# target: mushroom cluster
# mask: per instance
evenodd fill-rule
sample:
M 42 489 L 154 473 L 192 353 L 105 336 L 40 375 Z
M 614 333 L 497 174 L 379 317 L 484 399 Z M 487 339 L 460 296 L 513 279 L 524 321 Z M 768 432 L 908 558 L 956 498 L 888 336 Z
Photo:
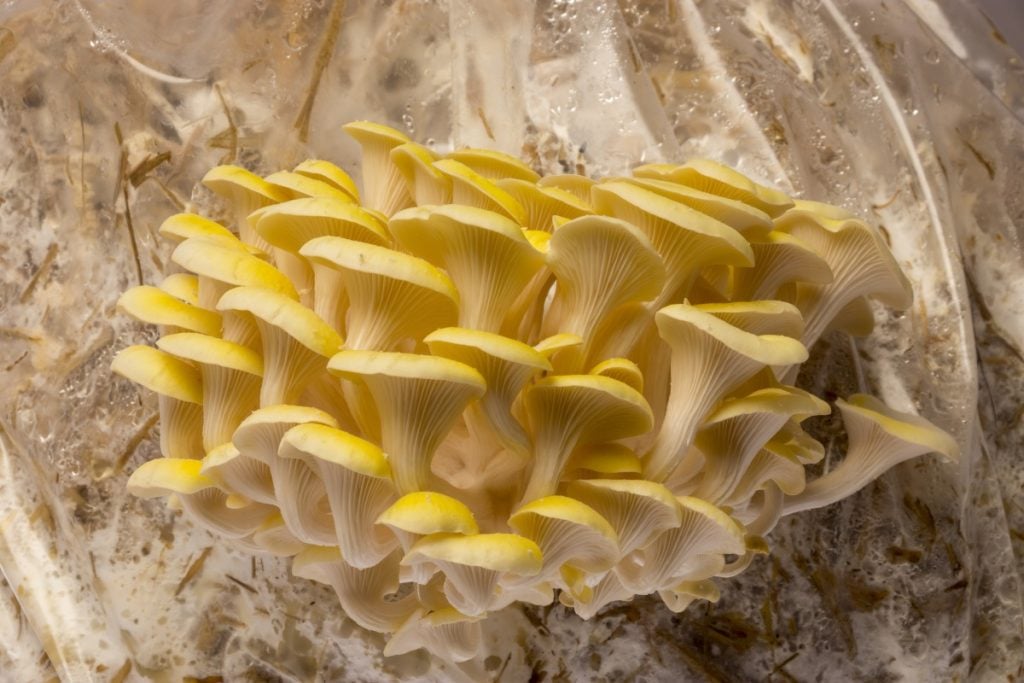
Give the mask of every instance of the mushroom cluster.
M 711 161 L 639 166 L 631 176 L 595 180 L 577 175 L 540 176 L 519 160 L 491 150 L 465 149 L 442 155 L 382 125 L 358 121 L 344 128 L 362 147 L 362 190 L 338 166 L 317 159 L 263 178 L 236 166 L 215 167 L 203 181 L 233 209 L 231 229 L 191 212 L 171 216 L 159 229 L 172 242 L 177 270 L 156 286 L 137 286 L 120 297 L 119 308 L 161 332 L 155 347 L 130 346 L 115 356 L 113 370 L 159 395 L 161 457 L 137 468 L 127 486 L 139 497 L 165 497 L 197 523 L 252 550 L 293 558 L 293 574 L 332 585 L 347 616 L 369 630 L 390 634 L 386 655 L 424 648 L 450 661 L 468 661 L 480 652 L 480 620 L 516 601 L 544 606 L 557 599 L 586 619 L 611 602 L 656 592 L 672 611 L 719 595 L 714 578 L 735 576 L 768 547 L 764 538 L 783 515 L 823 506 L 850 495 L 900 461 L 933 451 L 956 459 L 957 443 L 931 423 L 860 394 L 837 402 L 850 438 L 846 458 L 825 475 L 807 482 L 804 467 L 821 460 L 825 449 L 800 426 L 807 417 L 830 413 L 829 404 L 791 384 L 812 343 L 832 328 L 865 335 L 873 325 L 870 298 L 901 309 L 911 302 L 910 286 L 877 230 L 835 207 L 791 198 Z

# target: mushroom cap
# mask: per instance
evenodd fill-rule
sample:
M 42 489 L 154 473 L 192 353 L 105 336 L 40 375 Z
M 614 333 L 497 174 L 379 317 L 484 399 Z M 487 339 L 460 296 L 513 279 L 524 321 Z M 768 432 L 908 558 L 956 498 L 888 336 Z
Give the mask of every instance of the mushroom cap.
M 250 171 L 235 165 L 222 165 L 210 169 L 202 179 L 203 184 L 216 193 L 228 199 L 248 212 L 269 204 L 287 200 L 287 194 Z
M 755 335 L 773 334 L 799 339 L 804 327 L 802 314 L 795 306 L 787 302 L 772 300 L 718 302 L 695 305 L 695 309 L 711 314 L 735 327 Z
M 387 458 L 377 445 L 329 425 L 311 422 L 294 426 L 283 435 L 279 451 L 280 457 L 311 457 L 340 467 L 363 476 L 390 480 L 391 469 Z
M 567 467 L 568 471 L 580 471 L 602 475 L 638 475 L 643 471 L 642 462 L 638 455 L 631 449 L 621 444 L 613 442 L 598 444 L 581 449 L 573 455 Z
M 939 453 L 948 460 L 955 461 L 959 460 L 960 454 L 959 446 L 953 437 L 921 416 L 897 411 L 874 397 L 866 394 L 853 394 L 845 401 L 837 399 L 836 404 L 842 412 L 844 420 L 848 425 L 858 417 L 875 425 L 886 433 L 899 440 Z
M 592 191 L 596 207 L 600 210 L 609 212 L 614 216 L 634 223 L 643 229 L 643 221 L 633 221 L 639 212 L 665 222 L 679 230 L 684 230 L 707 238 L 718 247 L 724 260 L 719 262 L 747 267 L 753 265 L 753 255 L 749 244 L 738 231 L 708 215 L 666 198 L 654 192 L 623 181 L 612 181 L 594 186 Z M 674 236 L 670 232 L 666 235 L 645 231 L 652 243 L 664 259 L 666 252 L 666 242 Z M 666 257 L 666 268 L 670 264 Z
M 382 144 L 392 147 L 411 142 L 408 136 L 393 128 L 369 121 L 355 121 L 343 125 L 342 129 L 361 144 Z
M 180 358 L 202 365 L 222 367 L 261 377 L 263 373 L 263 361 L 260 355 L 248 347 L 214 337 L 197 333 L 186 332 L 167 335 L 157 341 L 158 348 Z
M 759 389 L 745 396 L 724 400 L 715 411 L 706 417 L 703 424 L 705 428 L 734 418 L 757 413 L 772 413 L 794 417 L 799 421 L 813 415 L 828 415 L 831 411 L 830 405 L 810 393 L 795 387 L 778 386 Z
M 428 491 L 419 491 L 406 494 L 396 501 L 378 517 L 377 522 L 401 531 L 424 536 L 437 533 L 470 535 L 479 533 L 478 525 L 472 512 L 463 502 L 441 493 Z
M 772 219 L 763 211 L 753 206 L 734 199 L 702 191 L 673 182 L 650 178 L 630 178 L 625 180 L 712 217 L 736 230 L 749 239 L 753 236 L 766 234 L 773 229 Z
M 344 350 L 334 355 L 328 363 L 328 370 L 333 374 L 352 381 L 364 381 L 371 376 L 451 382 L 472 387 L 477 395 L 482 394 L 486 387 L 485 383 L 479 372 L 467 365 L 441 357 L 393 352 L 361 351 Z
M 872 282 L 862 284 L 863 294 L 872 297 L 897 310 L 905 310 L 911 305 L 913 296 L 912 287 L 878 230 L 837 207 L 798 199 L 796 204 L 776 220 L 776 229 L 792 235 L 806 244 L 826 260 L 839 278 L 844 270 L 854 270 L 860 278 L 869 277 Z M 845 251 L 845 259 L 850 261 L 846 269 L 838 262 L 844 259 Z
M 176 242 L 192 238 L 204 240 L 224 247 L 259 255 L 263 253 L 258 247 L 245 243 L 226 227 L 216 222 L 196 214 L 186 213 L 181 213 L 170 216 L 162 223 L 158 230 L 159 234 Z
M 391 149 L 390 156 L 391 160 L 405 179 L 408 192 L 418 205 L 450 203 L 452 194 L 452 182 L 450 178 L 433 166 L 436 156 L 430 149 L 416 143 L 407 143 Z
M 572 193 L 555 187 L 541 187 L 530 181 L 509 178 L 497 181 L 497 186 L 506 192 L 523 207 L 526 213 L 524 226 L 550 234 L 554 231 L 553 217 L 560 216 L 569 219 L 574 219 L 592 212 L 591 206 Z
M 482 176 L 491 180 L 496 180 L 510 178 L 535 183 L 539 180 L 540 176 L 517 157 L 495 150 L 475 148 L 462 148 L 448 154 L 447 158 L 460 162 Z
M 540 178 L 537 182 L 538 186 L 544 188 L 556 188 L 570 193 L 576 196 L 581 201 L 589 204 L 591 200 L 591 189 L 596 182 L 587 176 L 575 174 L 559 174 Z
M 382 223 L 372 214 L 357 205 L 331 197 L 312 197 L 297 199 L 274 205 L 261 210 L 255 229 L 270 245 L 292 252 L 298 252 L 303 245 L 316 237 L 333 236 L 380 245 L 388 244 L 390 239 Z
M 123 349 L 116 354 L 111 364 L 112 371 L 161 395 L 168 396 L 177 400 L 201 405 L 203 401 L 201 374 L 192 366 L 167 352 L 143 345 L 133 345 Z
M 431 332 L 424 340 L 428 345 L 433 355 L 444 357 L 464 363 L 480 370 L 488 358 L 512 366 L 521 366 L 538 371 L 551 371 L 551 365 L 542 353 L 521 341 L 493 333 L 457 327 L 445 327 Z M 486 378 L 489 373 L 483 373 Z
M 676 304 L 663 308 L 657 312 L 655 319 L 660 335 L 671 345 L 674 338 L 681 336 L 681 327 L 686 326 L 708 335 L 732 350 L 765 365 L 789 365 L 805 361 L 809 355 L 806 349 L 799 341 L 787 336 L 777 335 L 756 335 L 740 329 L 711 313 L 687 304 Z
M 588 374 L 603 376 L 619 381 L 642 393 L 644 386 L 644 379 L 642 371 L 634 362 L 626 358 L 616 357 L 618 358 L 610 358 L 600 362 L 589 370 Z
M 578 443 L 595 443 L 616 440 L 645 433 L 653 427 L 653 416 L 649 405 L 643 395 L 623 382 L 599 375 L 556 375 L 540 379 L 525 390 L 522 401 L 527 417 L 535 432 L 543 424 L 553 431 L 571 428 L 565 424 L 570 421 L 574 429 L 583 430 Z
M 355 182 L 346 172 L 331 162 L 317 159 L 310 159 L 302 162 L 293 169 L 295 173 L 301 174 L 314 179 L 329 183 L 345 193 L 358 202 L 359 194 Z
M 202 461 L 197 459 L 169 458 L 159 458 L 146 462 L 133 472 L 127 483 L 128 491 L 137 497 L 146 498 L 163 497 L 172 493 L 189 495 L 217 485 L 216 480 L 202 473 Z
M 458 303 L 458 294 L 450 279 L 426 260 L 384 247 L 362 242 L 357 242 L 339 237 L 318 237 L 305 245 L 300 253 L 314 262 L 347 271 L 379 275 L 436 293 L 444 300 L 433 305 L 452 306 Z
M 465 164 L 453 159 L 441 159 L 433 163 L 433 167 L 450 179 L 453 187 L 453 200 L 456 205 L 461 204 L 495 212 L 511 219 L 519 226 L 527 225 L 527 214 L 522 205 L 503 189 Z
M 323 356 L 330 356 L 341 348 L 343 341 L 338 333 L 311 310 L 289 297 L 257 287 L 236 287 L 225 293 L 216 304 L 219 311 L 240 311 L 250 313 L 259 320 L 283 331 L 290 337 L 311 351 Z
M 259 408 L 247 416 L 234 431 L 231 442 L 245 455 L 267 463 L 277 456 L 282 436 L 294 426 L 309 423 L 317 423 L 332 427 L 337 427 L 337 423 L 333 417 L 321 410 L 306 406 L 281 404 Z
M 554 495 L 534 500 L 520 508 L 510 516 L 508 523 L 516 531 L 521 534 L 525 533 L 524 529 L 527 524 L 527 518 L 533 516 L 565 521 L 591 528 L 613 542 L 617 542 L 617 535 L 609 522 L 591 507 L 573 498 L 560 495 Z
M 538 573 L 542 566 L 542 552 L 535 542 L 515 534 L 506 533 L 470 534 L 432 534 L 416 542 L 402 560 L 403 565 L 412 564 L 423 559 L 485 569 L 497 572 L 505 572 L 526 576 Z
M 189 273 L 174 273 L 165 277 L 159 285 L 160 289 L 170 294 L 176 298 L 184 302 L 195 306 L 199 304 L 199 289 L 198 278 L 195 274 Z
M 763 211 L 773 218 L 781 214 L 793 205 L 793 200 L 780 191 L 756 183 L 739 172 L 716 162 L 704 159 L 694 159 L 681 166 L 653 164 L 633 169 L 634 176 L 662 179 L 688 186 L 709 193 L 733 199 Z
M 324 180 L 300 173 L 287 171 L 279 171 L 267 176 L 265 180 L 271 185 L 280 190 L 291 198 L 316 197 L 331 198 L 352 204 L 356 201 L 349 193 Z
M 287 276 L 270 264 L 251 254 L 196 238 L 189 238 L 179 244 L 172 253 L 171 258 L 178 265 L 201 276 L 238 286 L 252 286 L 279 293 L 294 299 L 299 299 L 294 286 Z
M 142 285 L 126 290 L 117 300 L 117 308 L 143 323 L 177 327 L 185 330 L 211 335 L 219 335 L 221 330 L 221 316 L 215 312 L 187 303 L 160 288 Z

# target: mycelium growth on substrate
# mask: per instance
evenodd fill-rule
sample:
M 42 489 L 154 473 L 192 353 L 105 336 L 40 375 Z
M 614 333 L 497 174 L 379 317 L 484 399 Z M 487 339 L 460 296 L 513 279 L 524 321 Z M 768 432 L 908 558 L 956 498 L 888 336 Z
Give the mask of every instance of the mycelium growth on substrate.
M 957 459 L 956 442 L 934 425 L 861 394 L 836 401 L 849 435 L 848 454 L 831 472 L 808 483 L 804 467 L 820 460 L 825 449 L 800 426 L 806 418 L 831 412 L 827 403 L 791 384 L 811 345 L 830 328 L 866 335 L 873 325 L 868 298 L 902 309 L 912 301 L 909 284 L 876 229 L 835 207 L 791 198 L 711 161 L 640 166 L 628 177 L 592 180 L 576 176 L 541 177 L 517 159 L 491 150 L 460 150 L 444 157 L 387 127 L 360 121 L 344 127 L 362 146 L 362 189 L 340 168 L 319 159 L 263 178 L 237 167 L 215 167 L 203 181 L 233 208 L 233 227 L 189 213 L 169 217 L 159 232 L 177 243 L 171 259 L 180 269 L 157 286 L 133 287 L 119 300 L 121 310 L 161 330 L 156 347 L 132 346 L 118 353 L 112 369 L 159 394 L 162 455 L 135 470 L 128 487 L 139 496 L 163 496 L 199 524 L 256 552 L 293 557 L 293 574 L 332 585 L 346 614 L 364 628 L 389 634 L 385 655 L 423 648 L 448 661 L 466 661 L 480 654 L 480 620 L 515 602 L 543 605 L 558 600 L 586 619 L 613 602 L 656 592 L 671 611 L 718 596 L 717 578 L 735 576 L 769 548 L 764 538 L 782 517 L 846 498 L 899 462 L 931 451 Z

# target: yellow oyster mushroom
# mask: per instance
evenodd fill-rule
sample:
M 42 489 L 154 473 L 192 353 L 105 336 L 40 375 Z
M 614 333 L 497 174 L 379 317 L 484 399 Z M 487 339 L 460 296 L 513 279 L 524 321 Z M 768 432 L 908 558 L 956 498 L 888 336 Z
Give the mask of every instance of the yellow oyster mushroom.
M 163 351 L 146 346 L 134 345 L 121 350 L 115 356 L 111 364 L 112 371 L 152 391 L 157 394 L 161 427 L 160 434 L 160 449 L 163 456 L 169 458 L 201 458 L 205 452 L 201 438 L 203 417 L 202 403 L 203 399 L 202 379 L 200 373 L 191 365 Z
M 391 480 L 391 469 L 384 453 L 375 445 L 348 433 L 323 424 L 310 423 L 295 426 L 282 437 L 279 455 L 282 459 L 300 459 L 317 472 L 323 482 L 334 523 L 338 544 L 347 564 L 362 569 L 374 566 L 388 556 L 399 545 L 393 535 L 375 525 L 378 516 L 390 506 L 397 496 Z
M 432 330 L 454 323 L 458 315 L 458 295 L 450 278 L 425 260 L 383 247 L 336 237 L 321 237 L 310 241 L 301 250 L 302 255 L 316 264 L 336 271 L 349 300 L 346 323 L 348 349 L 389 351 L 408 346 L 407 342 L 419 343 Z
M 952 461 L 959 459 L 959 446 L 951 436 L 920 416 L 894 410 L 873 397 L 856 393 L 846 401 L 837 400 L 836 404 L 842 414 L 849 438 L 849 444 L 846 456 L 841 463 L 825 475 L 808 483 L 801 493 L 786 500 L 784 515 L 825 506 L 852 495 L 897 464 L 926 453 L 935 452 Z
M 407 143 L 396 147 L 390 151 L 391 160 L 405 179 L 407 192 L 418 206 L 450 203 L 452 199 L 452 179 L 432 165 L 438 158 L 430 149 L 415 143 Z
M 263 377 L 260 393 L 260 407 L 296 402 L 311 377 L 326 368 L 326 360 L 341 348 L 343 341 L 336 331 L 319 318 L 312 310 L 286 296 L 254 287 L 237 287 L 224 294 L 217 304 L 218 310 L 241 312 L 251 315 L 259 331 L 263 352 Z
M 485 381 L 476 370 L 462 363 L 438 357 L 393 352 L 347 351 L 334 355 L 327 365 L 332 374 L 366 387 L 379 417 L 379 431 L 382 448 L 389 456 L 396 486 L 401 494 L 426 489 L 431 481 L 430 464 L 435 452 L 469 402 L 480 397 L 486 389 Z
M 521 536 L 505 533 L 489 533 L 472 535 L 452 534 L 436 534 L 428 536 L 415 543 L 402 560 L 403 564 L 414 565 L 427 561 L 437 566 L 445 576 L 444 592 L 451 605 L 467 616 L 477 616 L 508 604 L 502 599 L 499 581 L 504 575 L 533 576 L 540 572 L 543 563 L 542 552 L 536 543 Z
M 411 142 L 408 136 L 392 128 L 367 121 L 356 121 L 343 126 L 344 131 L 360 144 L 362 152 L 362 162 L 363 200 L 366 206 L 389 217 L 398 211 L 412 204 L 403 175 L 390 156 L 391 151 L 398 146 Z
M 117 302 L 117 309 L 144 323 L 158 325 L 164 334 L 182 331 L 197 332 L 213 336 L 220 335 L 222 320 L 218 313 L 188 303 L 159 288 L 146 285 L 141 285 L 129 289 L 120 296 Z
M 358 202 L 359 198 L 358 190 L 354 181 L 346 172 L 331 162 L 318 159 L 309 159 L 298 164 L 293 170 L 294 172 L 329 184 L 344 192 L 352 199 Z
M 202 379 L 203 403 L 203 416 L 202 439 L 205 453 L 230 440 L 235 428 L 258 406 L 260 387 L 263 371 L 263 360 L 258 354 L 246 347 L 218 338 L 196 333 L 178 333 L 162 337 L 157 343 L 159 349 L 198 366 Z
M 460 295 L 460 315 L 457 326 L 497 333 L 517 296 L 543 264 L 543 255 L 529 243 L 519 225 L 502 215 L 482 209 L 456 205 L 412 208 L 396 214 L 389 223 L 390 230 L 403 248 L 447 271 Z
M 578 448 L 644 434 L 654 425 L 649 404 L 638 391 L 616 380 L 596 375 L 559 375 L 538 380 L 523 393 L 522 404 L 526 425 L 533 442 L 533 461 L 521 500 L 525 503 L 555 493 L 562 472 L 572 453 Z

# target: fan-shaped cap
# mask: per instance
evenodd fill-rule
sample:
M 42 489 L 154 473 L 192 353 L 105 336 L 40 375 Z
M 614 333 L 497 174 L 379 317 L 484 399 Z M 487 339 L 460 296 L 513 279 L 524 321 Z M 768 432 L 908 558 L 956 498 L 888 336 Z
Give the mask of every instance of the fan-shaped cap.
M 542 552 L 535 542 L 514 534 L 498 533 L 472 535 L 450 534 L 436 534 L 428 536 L 415 543 L 403 559 L 401 564 L 413 566 L 427 561 L 437 565 L 446 576 L 444 591 L 449 602 L 462 613 L 471 616 L 480 615 L 501 604 L 498 588 L 499 579 L 506 574 L 525 576 L 536 575 L 542 568 Z
M 841 463 L 827 474 L 807 484 L 802 493 L 785 501 L 784 515 L 828 505 L 853 494 L 897 464 L 926 453 L 936 452 L 953 461 L 959 459 L 959 446 L 951 436 L 927 420 L 919 416 L 894 410 L 873 397 L 862 394 L 854 394 L 846 402 L 840 399 L 835 402 L 842 414 L 849 438 L 848 453 Z
M 470 400 L 481 397 L 486 387 L 484 380 L 476 370 L 464 364 L 444 358 L 404 353 L 364 351 L 341 351 L 329 360 L 328 371 L 345 379 L 364 384 L 372 397 L 379 417 L 382 446 L 390 456 L 396 485 L 402 494 L 424 489 L 430 479 L 430 462 L 436 449 Z
M 179 244 L 172 253 L 171 259 L 180 266 L 196 274 L 233 286 L 252 286 L 279 293 L 294 299 L 299 297 L 290 280 L 275 267 L 255 256 L 246 252 L 221 246 L 201 239 L 189 238 Z
M 555 174 L 557 175 L 544 176 L 537 181 L 538 186 L 544 188 L 555 188 L 569 192 L 574 195 L 580 200 L 589 204 L 591 200 L 591 189 L 596 182 L 587 176 L 575 174 Z
M 533 183 L 540 179 L 539 175 L 518 158 L 496 150 L 473 148 L 462 148 L 448 154 L 447 158 L 457 161 L 467 166 L 480 175 L 491 180 L 498 180 L 511 178 Z
M 723 554 L 743 554 L 747 550 L 743 528 L 721 509 L 705 500 L 695 497 L 678 497 L 677 501 L 681 512 L 681 524 L 663 532 L 653 541 L 618 566 L 616 570 L 625 586 L 641 594 L 670 589 L 681 581 L 707 578 L 699 575 L 705 556 L 716 556 L 716 566 L 724 566 Z
M 585 340 L 583 354 L 588 352 L 588 342 L 609 313 L 625 304 L 653 299 L 659 295 L 665 283 L 665 267 L 661 258 L 643 233 L 627 222 L 603 216 L 585 216 L 568 222 L 558 229 L 550 239 L 546 262 L 558 281 L 554 305 L 562 313 L 556 321 L 552 320 L 545 332 L 566 332 L 578 335 Z
M 618 560 L 619 554 L 616 534 L 610 523 L 592 508 L 577 500 L 565 496 L 553 495 L 532 501 L 515 512 L 508 520 L 509 526 L 519 534 L 537 543 L 543 554 L 543 566 L 539 573 L 530 580 L 535 583 L 546 580 L 558 579 L 562 568 L 567 563 L 586 572 L 599 573 L 606 571 Z
M 263 371 L 263 361 L 259 355 L 247 347 L 214 337 L 195 333 L 187 332 L 167 335 L 158 340 L 157 345 L 160 349 L 197 365 L 202 376 L 203 400 L 203 447 L 207 452 L 229 440 L 235 428 L 258 404 L 259 387 Z
M 142 498 L 166 497 L 172 493 L 189 495 L 217 485 L 217 480 L 202 473 L 202 461 L 196 459 L 160 458 L 145 462 L 133 472 L 127 484 L 128 491 L 133 495 Z
M 185 302 L 159 288 L 145 285 L 130 288 L 122 294 L 117 303 L 118 309 L 144 323 L 211 335 L 219 335 L 221 328 L 221 317 L 216 313 Z
M 772 300 L 757 300 L 699 304 L 693 308 L 709 314 L 739 329 L 754 335 L 779 335 L 799 339 L 804 327 L 802 315 L 795 306 L 787 302 Z
M 273 508 L 265 505 L 253 504 L 232 507 L 227 504 L 229 496 L 219 488 L 217 481 L 201 472 L 202 462 L 195 459 L 158 458 L 145 463 L 136 470 L 129 479 L 127 487 L 132 494 L 147 498 L 176 495 L 184 510 L 193 520 L 217 533 L 232 538 L 243 538 L 255 531 L 273 512 Z
M 508 193 L 492 181 L 481 175 L 468 166 L 452 159 L 442 159 L 434 162 L 434 168 L 450 179 L 452 183 L 452 202 L 457 205 L 463 205 L 491 211 L 507 217 L 520 226 L 526 225 L 527 216 L 524 207 Z
M 725 400 L 706 420 L 696 439 L 696 444 L 707 458 L 702 478 L 694 495 L 717 504 L 739 502 L 733 496 L 752 461 L 775 433 L 790 419 L 801 420 L 809 416 L 828 414 L 830 410 L 828 404 L 809 393 L 794 387 L 778 386 L 756 390 L 745 396 Z
M 192 366 L 165 352 L 146 346 L 130 346 L 118 352 L 111 364 L 112 371 L 157 393 L 161 426 L 160 435 L 160 449 L 163 457 L 180 458 L 196 458 L 203 454 L 203 445 L 200 437 L 203 418 L 202 404 L 203 394 L 201 374 Z
M 160 235 L 177 242 L 192 238 L 200 239 L 217 244 L 220 246 L 259 255 L 263 253 L 259 248 L 242 241 L 226 227 L 207 218 L 191 213 L 181 213 L 170 216 L 162 223 L 158 230 Z
M 590 506 L 605 518 L 615 530 L 618 536 L 620 553 L 624 556 L 645 545 L 664 530 L 678 527 L 681 520 L 681 510 L 678 502 L 668 489 L 658 483 L 642 480 L 593 479 L 568 482 L 565 494 Z
M 467 364 L 480 372 L 486 383 L 487 389 L 481 401 L 483 411 L 490 426 L 505 446 L 525 453 L 528 448 L 528 437 L 510 412 L 513 402 L 527 382 L 541 373 L 551 371 L 551 365 L 544 355 L 523 342 L 492 333 L 452 327 L 435 330 L 424 339 L 433 354 Z
M 543 256 L 529 243 L 518 224 L 496 213 L 466 206 L 447 205 L 414 208 L 396 214 L 389 223 L 390 229 L 403 248 L 446 270 L 459 292 L 461 300 L 459 327 L 498 332 L 505 316 L 518 295 L 543 264 Z
M 313 197 L 288 201 L 269 207 L 261 212 L 256 228 L 262 237 L 273 246 L 292 252 L 298 252 L 303 245 L 316 237 L 331 236 L 385 246 L 390 240 L 384 227 L 374 216 L 357 205 L 328 197 Z
M 390 216 L 399 210 L 410 205 L 412 200 L 407 191 L 405 181 L 400 171 L 391 159 L 390 153 L 396 147 L 410 142 L 408 136 L 392 128 L 366 121 L 358 121 L 344 125 L 343 129 L 360 144 L 362 151 L 363 200 L 366 206 Z
M 391 159 L 405 179 L 407 191 L 417 205 L 448 204 L 452 199 L 452 182 L 449 177 L 433 166 L 436 156 L 430 149 L 416 143 L 406 143 L 391 150 Z
M 753 206 L 737 200 L 702 191 L 677 183 L 648 178 L 634 178 L 627 181 L 705 214 L 733 228 L 749 239 L 755 236 L 766 234 L 773 229 L 773 223 L 767 213 Z
M 497 185 L 508 194 L 525 209 L 524 227 L 550 234 L 555 230 L 553 220 L 556 216 L 573 219 L 592 213 L 591 207 L 572 193 L 555 187 L 546 188 L 529 181 L 510 178 L 498 181 Z
M 402 341 L 410 338 L 419 341 L 432 330 L 454 322 L 458 314 L 458 294 L 448 276 L 423 259 L 382 247 L 333 237 L 322 237 L 310 241 L 300 252 L 314 263 L 337 270 L 349 297 L 347 347 L 351 349 L 392 350 Z
M 739 232 L 707 215 L 628 182 L 614 181 L 593 186 L 592 192 L 595 208 L 599 211 L 633 223 L 643 231 L 662 258 L 668 277 L 659 304 L 679 301 L 685 296 L 701 268 L 712 265 L 752 266 L 754 261 L 750 245 Z
M 198 277 L 191 273 L 185 273 L 174 273 L 165 277 L 159 285 L 160 289 L 180 300 L 191 305 L 198 305 L 199 301 L 199 292 Z
M 200 374 L 193 366 L 180 360 L 169 353 L 143 345 L 133 345 L 119 351 L 115 356 L 111 364 L 112 371 L 161 395 L 169 396 L 175 400 L 202 405 L 202 382 Z
M 253 287 L 237 287 L 226 292 L 217 304 L 218 310 L 248 313 L 254 317 L 262 339 L 264 371 L 260 400 L 262 406 L 294 402 L 311 376 L 325 367 L 325 359 L 341 348 L 343 341 L 338 333 L 308 308 L 286 296 Z
M 300 173 L 287 171 L 280 171 L 271 174 L 265 178 L 266 182 L 278 189 L 290 199 L 307 198 L 313 197 L 330 198 L 348 203 L 355 203 L 356 201 L 349 193 L 331 183 L 324 180 Z
M 686 304 L 678 304 L 661 309 L 655 317 L 659 333 L 671 349 L 671 382 L 665 420 L 652 450 L 645 458 L 645 476 L 656 481 L 662 481 L 675 470 L 690 447 L 697 428 L 716 403 L 726 394 L 763 367 L 803 362 L 807 357 L 807 349 L 793 338 L 777 335 L 755 335 L 734 326 L 710 313 Z
M 632 361 L 626 358 L 611 358 L 602 361 L 590 369 L 588 374 L 603 376 L 619 381 L 642 393 L 644 387 L 643 374 L 639 367 Z
M 633 170 L 635 176 L 666 180 L 688 186 L 709 193 L 733 199 L 752 206 L 766 213 L 773 218 L 781 214 L 793 205 L 793 200 L 780 191 L 758 184 L 737 171 L 713 161 L 702 159 L 695 159 L 681 166 L 658 164 L 638 167 Z
M 612 442 L 599 444 L 579 449 L 574 454 L 566 467 L 566 478 L 572 479 L 581 478 L 628 478 L 633 475 L 640 475 L 642 471 L 642 463 L 638 455 L 631 449 L 621 444 Z
M 834 278 L 828 285 L 798 285 L 795 303 L 801 309 L 807 322 L 804 340 L 807 345 L 813 344 L 835 316 L 854 299 L 866 295 L 899 310 L 907 309 L 912 302 L 912 288 L 878 231 L 837 208 L 814 202 L 798 201 L 795 207 L 775 221 L 778 229 L 797 238 L 824 259 L 834 274 Z
M 234 210 L 236 226 L 243 242 L 265 249 L 265 244 L 252 229 L 246 219 L 252 212 L 265 206 L 289 199 L 287 194 L 246 169 L 231 165 L 223 165 L 212 168 L 202 179 L 203 184 L 229 202 Z
M 310 159 L 300 163 L 294 168 L 294 172 L 332 185 L 345 193 L 358 203 L 359 195 L 355 182 L 346 172 L 331 162 L 317 159 Z
M 158 348 L 180 358 L 190 361 L 202 368 L 223 368 L 261 377 L 263 373 L 263 362 L 261 357 L 249 348 L 211 336 L 188 332 L 163 336 L 157 342 Z
M 622 382 L 598 375 L 562 375 L 540 379 L 525 391 L 522 400 L 523 413 L 534 444 L 534 458 L 533 467 L 522 500 L 526 502 L 554 493 L 564 466 L 575 449 L 583 446 L 616 440 L 645 433 L 653 427 L 653 416 L 649 405 L 640 393 Z
M 270 468 L 262 462 L 241 452 L 232 442 L 227 442 L 209 451 L 202 461 L 202 473 L 223 483 L 226 489 L 249 500 L 272 505 L 276 505 Z
M 279 455 L 283 458 L 301 459 L 318 472 L 324 483 L 338 538 L 339 545 L 347 563 L 358 568 L 371 567 L 385 558 L 397 545 L 393 535 L 374 525 L 378 515 L 388 507 L 395 498 L 394 488 L 391 482 L 391 469 L 386 456 L 376 445 L 348 433 L 323 424 L 310 423 L 295 426 L 282 437 Z
M 828 263 L 807 245 L 794 236 L 784 232 L 775 230 L 763 236 L 751 237 L 751 244 L 755 260 L 753 268 L 738 268 L 733 270 L 730 297 L 735 300 L 750 300 L 771 299 L 777 296 L 784 285 L 803 282 L 818 285 L 826 285 L 832 282 L 834 275 Z
M 423 536 L 440 533 L 472 535 L 480 532 L 472 511 L 460 500 L 441 493 L 428 491 L 418 491 L 404 495 L 380 514 L 376 521 L 397 531 Z
M 255 410 L 243 420 L 233 434 L 232 441 L 243 455 L 268 465 L 277 457 L 282 436 L 294 426 L 309 423 L 316 423 L 332 427 L 338 426 L 334 418 L 322 410 L 306 406 L 294 405 L 274 405 Z

